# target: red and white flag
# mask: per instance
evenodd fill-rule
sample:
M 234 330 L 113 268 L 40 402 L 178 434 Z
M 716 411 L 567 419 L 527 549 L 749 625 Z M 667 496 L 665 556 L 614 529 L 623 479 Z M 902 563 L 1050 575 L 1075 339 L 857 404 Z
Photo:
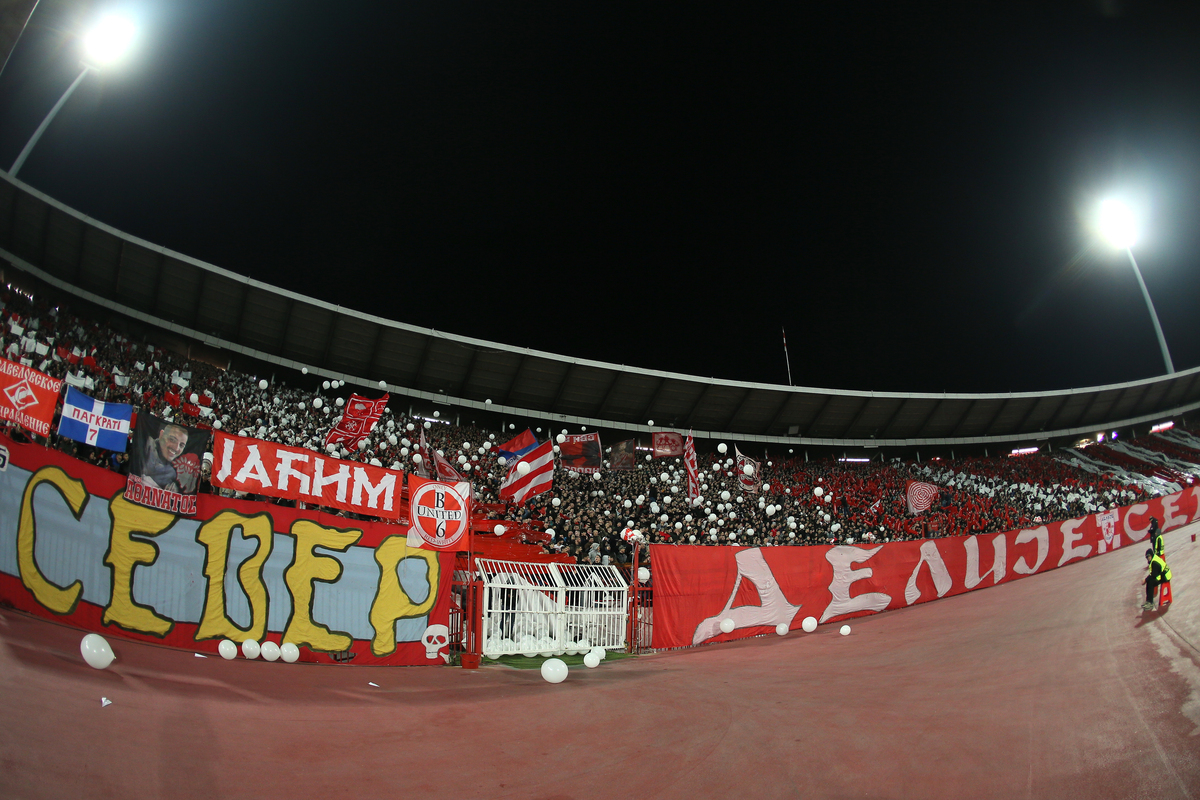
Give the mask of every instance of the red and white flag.
M 450 482 L 461 482 L 465 480 L 457 471 L 447 459 L 435 450 L 430 453 L 433 460 L 438 480 Z
M 926 511 L 930 508 L 933 502 L 938 496 L 938 489 L 936 485 L 930 483 L 917 481 L 909 481 L 907 485 L 907 500 L 909 513 L 914 514 Z
M 325 446 L 335 443 L 344 443 L 345 448 L 352 450 L 373 430 L 388 403 L 389 395 L 385 393 L 381 398 L 375 400 L 352 394 L 346 404 L 343 415 L 336 425 L 329 431 L 325 440 Z
M 689 501 L 695 501 L 700 495 L 700 485 L 698 474 L 697 458 L 692 434 L 689 430 L 683 450 L 683 458 L 685 466 L 688 484 L 688 495 Z
M 418 453 L 421 457 L 421 461 L 415 465 L 415 471 L 418 476 L 427 479 L 432 479 L 435 473 L 430 470 L 429 466 L 432 460 L 430 450 L 427 444 L 424 429 L 422 429 L 419 436 L 419 441 L 413 444 L 417 455 Z
M 551 491 L 554 471 L 554 455 L 552 442 L 548 440 L 516 461 L 512 463 L 501 485 L 499 496 L 502 501 L 516 503 L 521 506 L 529 498 L 541 493 Z M 520 464 L 528 464 L 528 469 L 523 475 Z
M 683 438 L 679 433 L 671 432 L 653 432 L 652 437 L 653 457 L 660 457 L 681 456 L 684 452 L 684 443 Z
M 735 445 L 737 477 L 743 491 L 757 493 L 760 489 L 760 476 L 759 462 L 741 453 Z M 746 467 L 751 467 L 751 471 L 747 474 Z
M 42 436 L 48 436 L 55 411 L 59 393 L 63 382 L 28 366 L 0 358 L 0 420 L 10 421 L 20 425 Z

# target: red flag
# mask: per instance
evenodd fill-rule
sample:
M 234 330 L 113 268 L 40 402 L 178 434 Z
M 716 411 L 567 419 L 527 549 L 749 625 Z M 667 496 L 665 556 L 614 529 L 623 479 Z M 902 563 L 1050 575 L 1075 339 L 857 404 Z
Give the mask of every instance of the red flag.
M 534 449 L 538 445 L 538 441 L 531 430 L 527 429 L 509 441 L 498 446 L 498 449 L 502 455 L 510 459 L 522 456 Z
M 909 513 L 914 514 L 928 510 L 938 495 L 938 489 L 936 485 L 927 482 L 909 481 L 907 485 L 907 498 Z
M 324 443 L 326 447 L 331 444 L 342 441 L 349 450 L 355 448 L 373 430 L 388 402 L 389 395 L 385 393 L 382 397 L 375 400 L 352 394 L 346 403 L 345 410 L 340 420 L 328 433 Z
M 700 484 L 698 476 L 698 469 L 693 437 L 690 430 L 683 449 L 684 457 L 684 461 L 688 483 L 688 497 L 690 501 L 695 501 L 700 492 Z
M 434 464 L 437 477 L 439 480 L 453 482 L 462 482 L 465 480 L 450 463 L 447 459 L 434 450 L 431 454 Z
M 513 501 L 522 505 L 528 498 L 551 490 L 554 470 L 554 456 L 552 443 L 547 441 L 511 464 L 507 474 L 501 485 L 499 497 L 504 502 Z M 528 469 L 523 476 L 520 464 L 528 464 Z
M 427 444 L 424 429 L 420 431 L 419 441 L 414 445 L 417 454 L 421 455 L 421 461 L 416 466 L 416 471 L 419 476 L 426 479 L 431 479 L 436 473 L 430 470 L 429 466 L 431 462 L 430 454 L 430 450 Z
M 759 478 L 759 463 L 753 459 L 740 453 L 735 444 L 737 477 L 741 486 L 744 491 L 757 493 L 760 489 Z M 751 472 L 747 474 L 746 469 L 747 465 L 751 467 Z
M 0 419 L 12 421 L 42 436 L 48 436 L 62 382 L 31 367 L 0 358 Z
M 684 454 L 684 443 L 683 438 L 679 433 L 669 432 L 653 432 L 652 437 L 653 457 L 659 457 L 680 456 Z

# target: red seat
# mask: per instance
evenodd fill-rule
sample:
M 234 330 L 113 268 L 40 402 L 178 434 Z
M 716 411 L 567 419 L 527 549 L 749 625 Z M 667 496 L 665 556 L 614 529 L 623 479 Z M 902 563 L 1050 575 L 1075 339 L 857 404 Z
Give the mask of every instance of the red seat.
M 1167 581 L 1160 584 L 1159 591 L 1159 608 L 1172 602 L 1172 597 L 1170 581 Z

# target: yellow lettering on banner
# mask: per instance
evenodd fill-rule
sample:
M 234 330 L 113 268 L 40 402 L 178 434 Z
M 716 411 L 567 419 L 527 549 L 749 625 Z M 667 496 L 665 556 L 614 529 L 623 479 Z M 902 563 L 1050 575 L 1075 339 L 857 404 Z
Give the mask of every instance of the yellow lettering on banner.
M 311 649 L 321 651 L 341 651 L 349 648 L 353 640 L 349 634 L 332 631 L 312 620 L 312 605 L 314 593 L 313 580 L 333 583 L 343 572 L 342 564 L 335 558 L 317 555 L 312 551 L 318 546 L 337 551 L 344 551 L 362 537 L 362 530 L 346 530 L 327 527 L 308 520 L 296 520 L 288 534 L 296 539 L 294 559 L 284 573 L 284 578 L 292 597 L 292 613 L 282 637 L 283 641 L 308 645 Z
M 175 515 L 131 503 L 118 493 L 108 504 L 111 519 L 110 544 L 103 561 L 112 568 L 112 594 L 109 606 L 105 609 L 102 621 L 106 625 L 115 624 L 132 631 L 162 637 L 172 629 L 174 622 L 157 614 L 148 607 L 136 603 L 132 597 L 133 571 L 137 565 L 149 565 L 155 563 L 159 551 L 156 544 L 132 538 L 134 532 L 148 536 L 157 536 L 169 529 L 177 519 Z
M 262 575 L 262 567 L 272 551 L 273 541 L 272 520 L 266 512 L 249 516 L 225 510 L 199 527 L 196 539 L 205 546 L 207 555 L 204 571 L 207 581 L 204 609 L 195 638 L 199 640 L 226 637 L 240 641 L 248 639 L 261 640 L 266 632 L 269 599 Z M 251 620 L 248 629 L 239 628 L 227 615 L 225 588 L 226 570 L 230 543 L 236 529 L 240 529 L 244 538 L 256 538 L 258 542 L 255 550 L 238 568 L 239 584 L 248 597 L 251 612 Z
M 83 482 L 70 477 L 60 467 L 44 467 L 31 475 L 23 494 L 18 522 L 17 541 L 18 570 L 23 584 L 40 604 L 55 613 L 62 615 L 71 613 L 76 607 L 82 592 L 82 582 L 78 579 L 64 589 L 49 582 L 37 566 L 35 557 L 36 521 L 33 509 L 33 497 L 36 488 L 43 483 L 52 485 L 61 495 L 78 521 L 90 497 Z
M 369 619 L 375 633 L 372 643 L 372 651 L 377 656 L 389 655 L 396 650 L 395 625 L 396 620 L 427 615 L 436 601 L 439 582 L 440 564 L 436 553 L 427 550 L 407 548 L 406 536 L 390 536 L 376 548 L 374 557 L 381 569 L 380 583 L 369 614 Z M 425 600 L 415 604 L 399 582 L 398 569 L 401 562 L 410 557 L 425 561 L 430 590 Z

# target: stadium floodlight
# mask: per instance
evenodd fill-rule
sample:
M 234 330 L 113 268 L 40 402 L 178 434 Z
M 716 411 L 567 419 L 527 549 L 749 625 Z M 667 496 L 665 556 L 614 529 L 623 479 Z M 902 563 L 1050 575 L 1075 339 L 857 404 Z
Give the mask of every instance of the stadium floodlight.
M 137 29 L 131 19 L 110 14 L 100 19 L 96 26 L 83 37 L 83 59 L 81 72 L 55 104 L 31 137 L 9 170 L 10 175 L 15 176 L 48 126 L 89 72 L 114 65 L 127 55 L 136 37 Z
M 1137 217 L 1129 206 L 1114 197 L 1101 201 L 1096 218 L 1096 228 L 1101 237 L 1114 248 L 1124 250 L 1132 267 L 1145 302 L 1150 314 L 1165 365 L 1167 374 L 1174 374 L 1174 368 L 1157 315 L 1141 273 L 1131 248 L 1138 241 L 1139 229 Z
M 1101 202 L 1097 215 L 1097 228 L 1101 236 L 1113 247 L 1119 249 L 1129 249 L 1136 243 L 1138 236 L 1138 225 L 1136 216 L 1130 208 L 1123 202 L 1114 198 L 1110 198 Z

